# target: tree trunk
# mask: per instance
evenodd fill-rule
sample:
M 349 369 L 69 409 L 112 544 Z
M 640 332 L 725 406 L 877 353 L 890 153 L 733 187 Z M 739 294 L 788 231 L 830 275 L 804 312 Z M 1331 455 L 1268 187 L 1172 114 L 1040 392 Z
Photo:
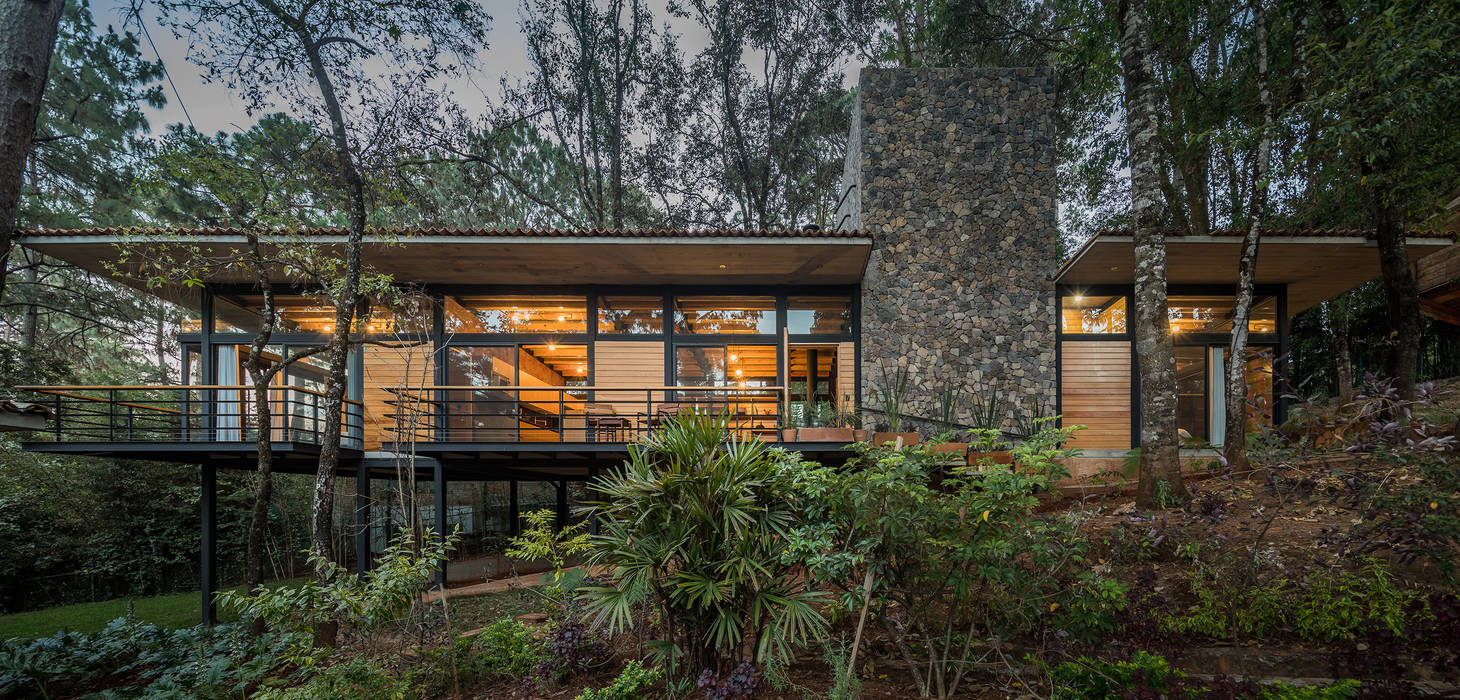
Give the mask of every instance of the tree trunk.
M 38 325 L 39 310 L 37 305 L 32 303 L 25 306 L 22 324 L 22 346 L 29 351 L 33 351 L 38 341 Z M 26 260 L 27 265 L 24 274 L 24 278 L 27 285 L 32 287 L 32 295 L 39 278 L 38 270 L 34 261 Z M 31 356 L 28 352 L 22 359 L 28 368 L 31 363 Z
M 6 0 L 0 3 L 0 145 L 0 301 L 4 300 L 6 269 L 14 243 L 18 205 L 24 181 L 24 170 L 40 108 L 65 0 Z
M 1176 390 L 1175 361 L 1167 307 L 1166 254 L 1161 219 L 1158 130 L 1148 25 L 1142 0 L 1119 0 L 1117 4 L 1120 58 L 1125 90 L 1133 204 L 1135 263 L 1135 314 L 1134 333 L 1139 372 L 1141 453 L 1136 506 L 1143 508 L 1160 507 L 1185 498 L 1186 492 L 1181 476 L 1176 421 Z
M 1257 69 L 1256 73 L 1262 126 L 1254 163 L 1253 184 L 1248 211 L 1248 225 L 1240 257 L 1233 323 L 1227 361 L 1224 456 L 1230 469 L 1241 474 L 1251 470 L 1246 448 L 1246 431 L 1248 412 L 1248 395 L 1246 346 L 1261 233 L 1267 205 L 1274 119 L 1273 105 L 1268 76 L 1267 28 L 1263 0 L 1252 0 Z
M 275 298 L 266 268 L 263 264 L 257 235 L 248 233 L 248 246 L 254 273 L 260 285 L 263 303 L 259 314 L 260 328 L 252 343 L 246 367 L 254 392 L 256 430 L 256 489 L 249 527 L 246 551 L 246 587 L 253 594 L 262 587 L 264 576 L 263 541 L 267 525 L 268 511 L 272 496 L 272 443 L 271 439 L 272 409 L 269 403 L 268 386 L 278 370 L 265 371 L 263 356 L 274 331 L 276 316 Z M 251 632 L 256 637 L 266 632 L 266 624 L 262 617 L 255 617 L 251 623 Z
M 1341 404 L 1351 403 L 1354 398 L 1354 391 L 1352 362 L 1349 344 L 1349 311 L 1347 303 L 1342 298 L 1325 303 L 1330 312 L 1329 321 L 1332 334 L 1332 346 L 1334 357 L 1337 388 Z
M 1375 222 L 1375 234 L 1378 247 L 1390 329 L 1390 346 L 1388 358 L 1388 373 L 1393 377 L 1402 398 L 1411 399 L 1415 397 L 1421 321 L 1418 300 L 1418 289 L 1405 244 L 1405 234 L 1402 214 L 1395 204 L 1384 201 L 1385 192 L 1372 193 Z
M 326 355 L 329 370 L 325 388 L 324 419 L 313 497 L 312 548 L 319 557 L 334 560 L 332 537 L 336 472 L 339 466 L 344 406 L 348 377 L 348 354 L 354 317 L 359 298 L 362 247 L 366 224 L 366 213 L 363 180 L 356 166 L 342 109 L 315 39 L 310 35 L 308 26 L 300 19 L 293 25 L 308 55 L 312 74 L 320 90 L 330 122 L 332 139 L 341 179 L 347 192 L 349 229 L 344 251 L 345 274 L 332 298 L 335 308 L 335 320 Z M 334 621 L 324 621 L 316 628 L 315 642 L 323 646 L 335 645 L 338 626 Z

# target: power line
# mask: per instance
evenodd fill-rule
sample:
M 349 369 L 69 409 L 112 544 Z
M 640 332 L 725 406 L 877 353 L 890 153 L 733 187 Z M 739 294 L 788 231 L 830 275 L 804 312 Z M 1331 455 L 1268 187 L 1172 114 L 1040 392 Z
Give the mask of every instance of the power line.
M 153 41 L 145 24 L 145 18 L 138 11 L 137 16 L 138 24 L 144 36 L 151 47 L 168 83 L 172 90 L 191 128 L 196 132 L 196 128 L 183 100 L 158 50 Z

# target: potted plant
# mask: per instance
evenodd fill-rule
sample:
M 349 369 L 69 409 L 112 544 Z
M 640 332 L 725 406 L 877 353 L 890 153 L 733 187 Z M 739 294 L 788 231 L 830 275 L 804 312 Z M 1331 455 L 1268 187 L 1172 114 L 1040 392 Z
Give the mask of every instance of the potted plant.
M 830 442 L 849 443 L 854 441 L 853 429 L 849 427 L 840 427 L 839 422 L 839 416 L 834 407 L 829 404 L 820 404 L 813 415 L 814 427 L 802 427 L 797 432 L 798 441 L 805 442 Z
M 939 414 L 937 425 L 938 437 L 929 449 L 931 452 L 950 453 L 950 459 L 959 464 L 963 464 L 968 448 L 968 443 L 951 440 L 957 436 L 957 431 L 961 426 L 954 421 L 961 398 L 961 388 L 951 382 L 946 384 L 940 393 Z
M 843 408 L 836 414 L 839 427 L 851 428 L 854 442 L 864 442 L 868 440 L 868 431 L 862 427 L 861 415 L 848 401 L 844 401 Z
M 967 453 L 967 462 L 969 466 L 980 468 L 993 464 L 1013 465 L 1013 456 L 1000 430 L 979 428 L 973 431 L 975 441 L 969 445 Z
M 887 365 L 880 366 L 882 381 L 876 388 L 877 393 L 886 422 L 886 431 L 875 432 L 872 436 L 873 443 L 880 446 L 890 443 L 898 447 L 919 444 L 920 436 L 915 432 L 902 432 L 902 412 L 906 395 L 906 389 L 909 375 L 907 367 L 898 367 L 895 372 L 889 372 Z
M 778 424 L 780 438 L 784 442 L 792 442 L 796 441 L 797 435 L 797 419 L 791 407 L 788 403 L 783 409 L 779 417 Z

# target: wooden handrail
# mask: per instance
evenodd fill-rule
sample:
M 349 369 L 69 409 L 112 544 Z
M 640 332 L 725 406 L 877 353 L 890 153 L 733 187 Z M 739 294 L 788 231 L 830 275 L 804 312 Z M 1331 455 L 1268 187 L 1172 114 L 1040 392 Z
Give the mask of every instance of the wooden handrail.
M 252 391 L 256 388 L 252 385 L 59 385 L 57 386 L 17 386 L 13 389 L 54 395 L 109 401 L 105 398 L 81 395 L 67 392 L 125 390 L 131 391 L 152 390 L 227 390 Z M 268 385 L 268 391 L 294 391 L 325 398 L 325 393 L 317 390 L 291 385 Z M 345 397 L 343 401 L 350 404 L 363 405 L 361 401 Z
M 42 391 L 34 387 L 15 387 L 15 388 L 69 398 L 81 399 L 124 406 L 173 414 L 182 414 L 182 411 L 158 406 L 128 402 L 114 402 L 106 398 L 72 393 L 55 390 Z

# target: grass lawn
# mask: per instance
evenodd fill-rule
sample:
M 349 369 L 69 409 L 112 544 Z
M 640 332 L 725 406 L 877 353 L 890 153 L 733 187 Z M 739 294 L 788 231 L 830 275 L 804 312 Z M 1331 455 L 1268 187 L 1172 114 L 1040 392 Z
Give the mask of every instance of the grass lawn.
M 19 637 L 31 638 L 49 636 L 62 629 L 84 632 L 100 631 L 109 622 L 128 613 L 129 604 L 134 606 L 137 619 L 169 628 L 189 627 L 199 623 L 201 604 L 199 591 L 161 596 L 113 600 L 60 606 L 44 609 L 0 616 L 0 639 Z M 236 618 L 220 610 L 220 620 L 226 622 Z M 292 581 L 282 581 L 266 584 L 272 587 L 284 585 Z

